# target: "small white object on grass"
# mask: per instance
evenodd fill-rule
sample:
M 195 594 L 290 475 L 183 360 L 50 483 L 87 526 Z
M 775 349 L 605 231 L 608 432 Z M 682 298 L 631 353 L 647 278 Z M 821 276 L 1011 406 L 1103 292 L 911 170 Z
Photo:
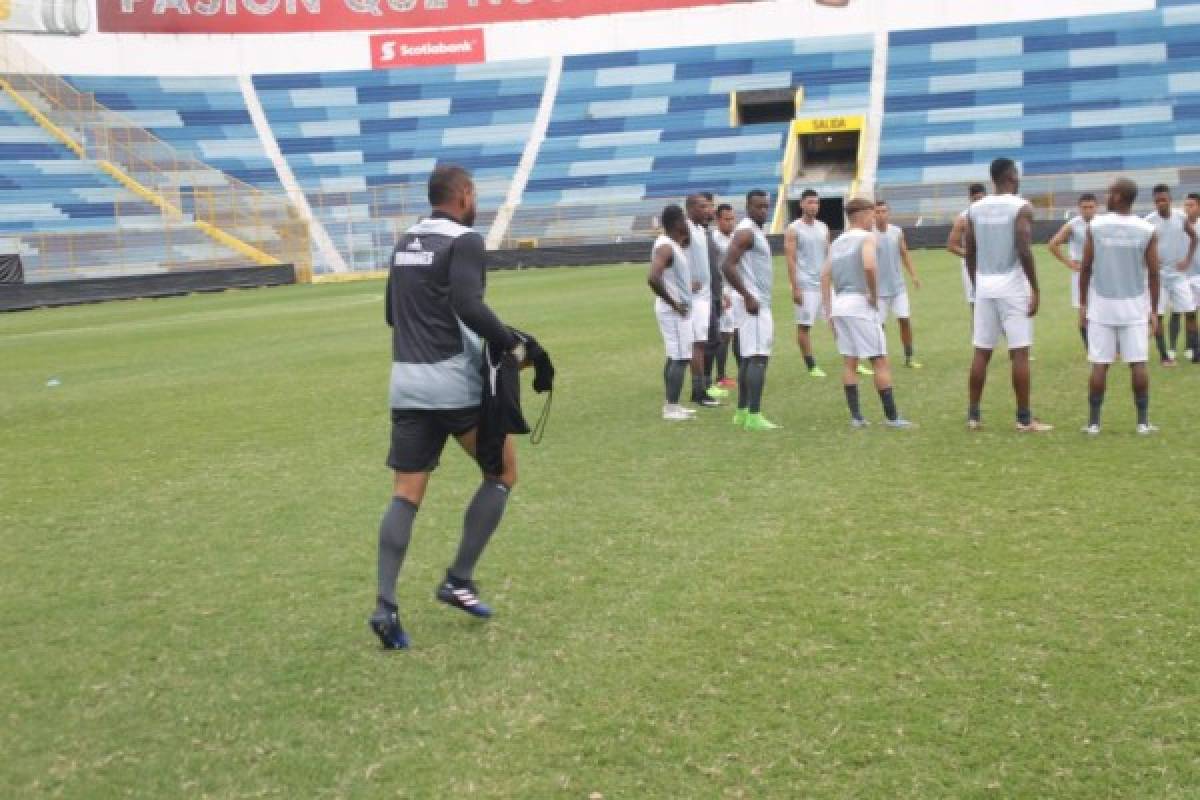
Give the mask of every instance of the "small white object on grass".
M 61 382 L 58 378 L 53 377 L 46 381 L 46 386 L 51 388 L 60 386 Z

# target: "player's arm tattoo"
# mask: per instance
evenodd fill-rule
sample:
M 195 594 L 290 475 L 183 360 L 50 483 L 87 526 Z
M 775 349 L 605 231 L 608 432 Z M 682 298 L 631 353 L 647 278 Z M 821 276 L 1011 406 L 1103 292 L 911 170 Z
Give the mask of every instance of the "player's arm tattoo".
M 1161 278 L 1159 263 L 1157 234 L 1151 236 L 1146 250 L 1145 257 L 1148 274 L 1147 274 L 1152 316 L 1158 316 L 1159 312 L 1158 304 Z
M 1035 292 L 1039 292 L 1036 271 L 1036 266 L 1032 250 L 1033 238 L 1033 215 L 1032 208 L 1027 205 L 1018 213 L 1015 226 L 1016 248 L 1017 256 L 1023 270 L 1031 288 Z
M 744 253 L 753 246 L 753 234 L 748 230 L 744 229 L 736 232 L 727 250 L 725 258 L 722 264 L 722 272 L 729 285 L 745 298 L 749 293 L 738 271 L 738 265 Z

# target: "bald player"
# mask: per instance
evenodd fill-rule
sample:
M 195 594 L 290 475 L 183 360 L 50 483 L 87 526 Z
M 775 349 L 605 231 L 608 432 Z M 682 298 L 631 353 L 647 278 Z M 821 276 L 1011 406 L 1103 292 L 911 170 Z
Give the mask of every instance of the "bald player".
M 1131 368 L 1133 392 L 1137 414 L 1137 434 L 1146 435 L 1158 430 L 1149 421 L 1148 331 L 1158 328 L 1159 263 L 1156 235 L 1152 224 L 1131 214 L 1138 188 L 1129 179 L 1120 179 L 1113 183 L 1108 192 L 1107 205 L 1110 213 L 1093 219 L 1086 234 L 1080 274 L 1081 307 L 1080 320 L 1088 325 L 1089 359 L 1093 365 L 1089 383 L 1089 423 L 1083 430 L 1090 435 L 1098 435 L 1109 367 L 1119 355 Z M 1148 291 L 1151 306 L 1148 314 L 1145 302 Z
M 965 297 L 968 305 L 973 307 L 975 301 L 974 290 L 966 265 L 965 234 L 969 207 L 959 214 L 953 224 L 947 243 L 947 249 L 953 254 L 961 259 L 961 271 Z M 972 183 L 968 189 L 969 205 L 983 199 L 987 194 L 986 187 L 981 183 Z
M 992 162 L 990 169 L 996 192 L 976 202 L 969 209 L 965 236 L 967 268 L 975 294 L 973 343 L 975 348 L 969 381 L 968 429 L 981 429 L 980 405 L 992 352 L 1003 336 L 1009 349 L 1016 406 L 1016 431 L 1026 433 L 1048 432 L 1053 428 L 1033 417 L 1030 402 L 1031 379 L 1029 361 L 1033 337 L 1033 318 L 1038 311 L 1040 294 L 1032 246 L 1033 211 L 1027 201 L 1017 195 L 1019 187 L 1019 172 L 1013 160 L 1001 158 Z
M 770 204 L 768 193 L 758 189 L 748 192 L 746 200 L 746 216 L 735 229 L 722 266 L 723 276 L 735 292 L 734 308 L 741 359 L 738 378 L 738 407 L 732 422 L 748 431 L 768 431 L 781 427 L 766 419 L 761 412 L 766 370 L 774 339 L 774 330 L 771 306 L 773 275 L 772 253 L 765 230 Z
M 820 204 L 819 194 L 814 190 L 806 188 L 801 196 L 802 216 L 787 227 L 785 234 L 785 255 L 795 311 L 796 336 L 809 376 L 823 379 L 827 374 L 817 365 L 813 356 L 810 331 L 817 322 L 828 318 L 828 310 L 822 305 L 821 282 L 821 271 L 825 263 L 831 239 L 829 229 L 817 216 Z
M 861 360 L 869 360 L 873 367 L 874 382 L 883 406 L 886 426 L 901 429 L 912 427 L 911 423 L 899 416 L 895 403 L 883 329 L 879 323 L 878 270 L 876 256 L 879 245 L 875 233 L 875 205 L 866 198 L 854 198 L 845 206 L 850 228 L 833 242 L 821 278 L 823 300 L 831 312 L 831 320 L 839 350 L 843 357 L 842 380 L 853 428 L 865 428 L 868 424 L 861 412 L 858 393 L 858 366 Z
M 1079 197 L 1078 204 L 1079 214 L 1067 221 L 1048 243 L 1049 252 L 1071 271 L 1071 297 L 1072 307 L 1078 310 L 1081 306 L 1081 299 L 1079 281 L 1084 243 L 1086 239 L 1088 226 L 1095 216 L 1097 209 L 1097 200 L 1093 193 L 1084 193 Z M 1080 332 L 1086 350 L 1088 344 L 1086 324 L 1081 323 Z M 1064 255 L 1062 251 L 1062 244 L 1068 245 L 1068 254 Z

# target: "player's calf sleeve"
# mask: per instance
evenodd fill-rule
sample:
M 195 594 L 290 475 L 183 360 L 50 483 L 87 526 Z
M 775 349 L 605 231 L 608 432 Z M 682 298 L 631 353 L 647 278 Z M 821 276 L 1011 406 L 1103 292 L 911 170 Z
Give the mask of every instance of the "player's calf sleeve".
M 701 401 L 705 396 L 705 391 L 707 387 L 706 379 L 704 375 L 699 375 L 693 374 L 691 382 L 692 386 L 692 401 L 695 402 Z
M 1174 350 L 1178 341 L 1181 325 L 1181 313 L 1172 313 L 1170 317 L 1168 328 L 1169 328 L 1169 338 L 1170 350 Z
M 378 551 L 378 596 L 379 610 L 396 610 L 395 588 L 398 577 L 411 537 L 417 507 L 406 499 L 394 496 L 381 521 L 379 532 Z
M 1162 317 L 1160 314 L 1159 319 L 1159 329 L 1155 336 L 1156 345 L 1161 359 L 1165 361 L 1168 357 L 1168 353 Z
M 671 404 L 678 404 L 682 391 L 684 378 L 688 365 L 688 361 L 672 360 L 667 363 L 665 379 L 666 389 L 666 403 Z
M 1138 424 L 1148 424 L 1149 392 L 1142 394 L 1135 394 L 1135 405 L 1137 412 Z
M 857 384 L 850 384 L 843 387 L 848 408 L 853 419 L 861 420 L 862 418 Z
M 1098 393 L 1089 393 L 1088 401 L 1089 403 L 1089 425 L 1100 425 L 1102 407 L 1105 395 L 1103 391 Z
M 756 356 L 747 360 L 748 409 L 750 413 L 760 413 L 762 399 L 765 386 L 765 376 L 767 368 L 767 358 L 763 356 Z
M 495 480 L 485 478 L 465 511 L 462 538 L 454 561 L 449 571 L 452 576 L 460 580 L 472 580 L 475 566 L 493 534 L 498 527 L 504 513 L 510 492 L 509 486 Z
M 719 380 L 726 378 L 728 357 L 730 348 L 730 339 L 722 338 L 718 346 L 716 357 L 717 376 Z
M 892 386 L 878 391 L 886 419 L 891 420 L 895 420 L 898 416 Z

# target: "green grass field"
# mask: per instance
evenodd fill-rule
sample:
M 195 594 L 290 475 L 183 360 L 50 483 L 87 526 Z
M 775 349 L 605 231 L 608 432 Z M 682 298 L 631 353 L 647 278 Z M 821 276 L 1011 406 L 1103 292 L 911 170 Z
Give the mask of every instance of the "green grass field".
M 641 266 L 495 274 L 489 298 L 505 319 L 537 334 L 555 358 L 560 381 L 545 443 L 521 446 L 522 481 L 477 576 L 499 616 L 484 625 L 433 602 L 432 591 L 456 545 L 462 510 L 476 485 L 472 464 L 449 450 L 420 515 L 399 591 L 411 652 L 382 653 L 364 623 L 372 605 L 376 527 L 388 495 L 386 388 L 389 354 L 380 283 L 293 287 L 0 315 L 0 704 L 0 797 L 281 798 L 1200 798 L 1200 568 L 1196 496 L 1200 368 L 1152 369 L 1152 415 L 1163 430 L 1156 438 L 1136 438 L 1126 369 L 1114 370 L 1103 436 L 1083 438 L 1087 370 L 1067 299 L 1066 273 L 1041 252 L 1044 298 L 1034 365 L 1034 411 L 1059 429 L 1041 438 L 1014 434 L 1006 357 L 994 360 L 984 409 L 987 432 L 963 430 L 969 328 L 956 265 L 945 253 L 918 253 L 927 286 L 913 297 L 920 371 L 896 370 L 897 401 L 920 429 L 850 431 L 838 379 L 807 379 L 792 341 L 782 273 L 775 311 L 779 333 L 764 408 L 785 430 L 755 435 L 733 430 L 724 409 L 687 425 L 660 422 L 662 353 Z M 816 331 L 819 360 L 836 375 L 831 335 Z M 868 418 L 881 418 L 875 393 L 863 391 Z

